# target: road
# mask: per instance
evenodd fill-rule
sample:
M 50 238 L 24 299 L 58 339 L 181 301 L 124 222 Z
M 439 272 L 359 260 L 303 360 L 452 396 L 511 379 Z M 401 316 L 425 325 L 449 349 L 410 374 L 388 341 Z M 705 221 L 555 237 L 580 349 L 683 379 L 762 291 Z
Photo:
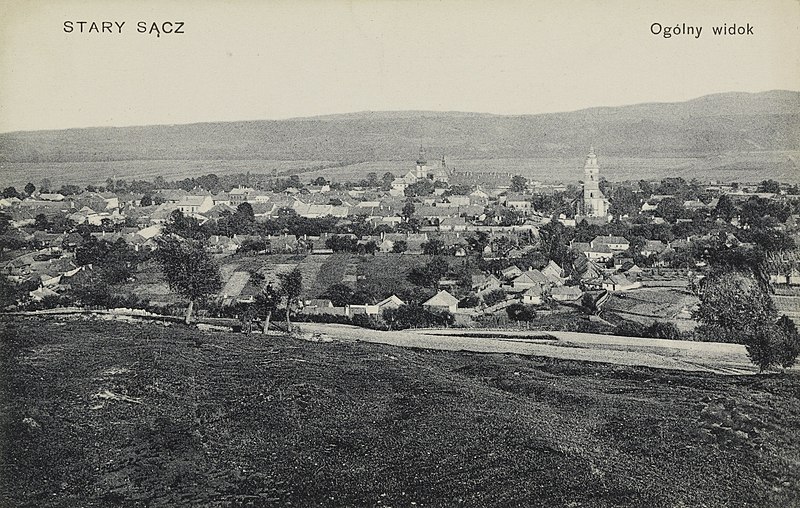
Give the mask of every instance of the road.
M 744 345 L 732 344 L 639 338 L 572 332 L 546 331 L 533 331 L 525 332 L 451 329 L 434 329 L 391 331 L 383 332 L 345 325 L 312 323 L 302 323 L 301 328 L 306 335 L 343 341 L 360 341 L 415 348 L 490 353 L 506 353 L 576 360 L 689 371 L 710 372 L 720 374 L 753 374 L 757 369 L 750 363 Z M 495 336 L 489 337 L 468 336 L 477 333 Z

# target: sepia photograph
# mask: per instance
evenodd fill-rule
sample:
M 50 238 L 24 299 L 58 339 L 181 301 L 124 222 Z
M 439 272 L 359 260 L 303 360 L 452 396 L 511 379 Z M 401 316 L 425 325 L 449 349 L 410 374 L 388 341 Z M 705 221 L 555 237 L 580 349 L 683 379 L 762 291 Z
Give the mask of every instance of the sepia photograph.
M 0 4 L 0 507 L 707 507 L 800 507 L 800 1 L 794 0 L 602 0 L 230 0 L 9 0 Z

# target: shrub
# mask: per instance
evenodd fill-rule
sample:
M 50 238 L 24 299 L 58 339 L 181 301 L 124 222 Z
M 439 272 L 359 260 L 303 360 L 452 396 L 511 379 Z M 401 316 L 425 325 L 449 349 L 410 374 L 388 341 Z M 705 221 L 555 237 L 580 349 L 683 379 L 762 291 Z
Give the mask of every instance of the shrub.
M 785 314 L 777 321 L 777 327 L 781 334 L 777 346 L 777 363 L 784 368 L 791 368 L 795 363 L 797 358 L 800 353 L 800 335 L 794 323 Z
M 505 300 L 506 298 L 506 293 L 501 289 L 496 289 L 484 295 L 483 300 L 484 298 L 484 303 L 488 306 L 492 306 Z
M 654 321 L 653 324 L 646 328 L 644 331 L 646 337 L 677 340 L 681 338 L 680 332 L 674 323 L 661 321 Z

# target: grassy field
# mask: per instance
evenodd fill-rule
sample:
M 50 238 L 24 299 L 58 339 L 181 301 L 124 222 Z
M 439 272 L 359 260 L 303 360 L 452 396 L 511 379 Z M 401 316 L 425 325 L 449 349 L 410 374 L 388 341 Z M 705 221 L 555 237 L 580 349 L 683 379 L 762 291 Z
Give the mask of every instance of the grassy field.
M 615 313 L 625 319 L 635 321 L 645 325 L 650 325 L 655 320 L 675 323 L 681 331 L 694 329 L 698 323 L 694 320 L 677 318 L 683 309 L 690 311 L 699 304 L 699 297 L 686 290 L 667 288 L 645 288 L 625 292 L 613 293 L 611 297 L 603 306 L 603 310 Z
M 2 184 L 22 187 L 29 181 L 38 186 L 43 178 L 49 178 L 56 188 L 64 184 L 103 184 L 107 178 L 151 180 L 161 175 L 169 181 L 211 173 L 219 175 L 244 173 L 271 174 L 276 170 L 281 177 L 299 173 L 305 181 L 321 176 L 334 181 L 356 181 L 365 178 L 368 173 L 375 172 L 379 177 L 388 171 L 400 177 L 414 167 L 414 153 L 406 160 L 378 160 L 322 169 L 312 168 L 335 164 L 337 161 L 307 160 L 135 160 L 96 162 L 36 163 L 1 162 Z M 749 182 L 757 182 L 769 178 L 791 183 L 800 183 L 800 175 L 794 163 L 800 155 L 797 151 L 755 151 L 698 158 L 676 157 L 617 157 L 598 154 L 602 175 L 610 181 L 637 180 L 641 179 L 658 180 L 667 177 L 682 177 L 688 181 L 692 179 Z M 449 166 L 460 171 L 483 172 L 508 172 L 522 175 L 532 180 L 547 182 L 577 183 L 582 178 L 583 156 L 527 158 L 448 159 Z M 438 159 L 439 155 L 430 154 L 431 160 Z
M 311 168 L 330 164 L 332 161 L 302 160 L 295 161 L 287 160 L 125 160 L 113 161 L 103 162 L 69 162 L 23 163 L 4 162 L 0 164 L 0 173 L 2 173 L 2 182 L 6 185 L 24 186 L 28 182 L 32 182 L 38 187 L 43 178 L 49 178 L 55 189 L 65 184 L 75 184 L 83 186 L 89 184 L 104 185 L 107 178 L 122 179 L 129 181 L 134 179 L 153 181 L 155 177 L 161 176 L 168 180 L 179 180 L 212 173 L 219 175 L 248 173 L 259 174 L 272 174 L 276 170 L 280 176 L 304 172 Z
M 179 326 L 139 325 L 86 321 L 22 320 L 2 323 L 0 350 L 0 441 L 2 445 L 1 506 L 426 506 L 708 506 L 798 506 L 800 488 L 800 379 L 796 376 L 721 376 L 495 354 L 425 351 L 362 343 L 318 343 L 230 334 L 205 334 Z
M 618 157 L 598 155 L 602 176 L 611 181 L 637 180 L 642 179 L 657 181 L 667 177 L 681 177 L 688 181 L 694 178 L 704 181 L 715 180 L 726 182 L 759 182 L 767 178 L 772 178 L 782 182 L 800 183 L 800 174 L 792 162 L 800 156 L 800 152 L 751 152 L 747 153 L 735 153 L 703 158 L 669 157 Z M 478 174 L 486 172 L 506 172 L 523 175 L 530 180 L 545 182 L 577 183 L 582 179 L 584 160 L 582 156 L 572 157 L 459 159 L 448 159 L 449 166 L 459 171 L 469 171 Z M 362 179 L 370 172 L 376 172 L 380 178 L 387 170 L 399 176 L 413 169 L 413 161 L 371 161 L 341 167 L 313 171 L 303 174 L 307 178 L 322 176 L 334 181 L 353 181 Z

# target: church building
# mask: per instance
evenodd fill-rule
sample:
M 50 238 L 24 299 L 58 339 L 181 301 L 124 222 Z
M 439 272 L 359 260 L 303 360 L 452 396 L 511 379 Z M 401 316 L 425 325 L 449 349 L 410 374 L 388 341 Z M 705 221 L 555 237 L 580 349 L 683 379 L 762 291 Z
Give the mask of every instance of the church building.
M 584 168 L 583 191 L 582 199 L 578 200 L 577 214 L 581 216 L 595 218 L 607 218 L 609 206 L 609 202 L 599 187 L 599 168 L 593 147 L 591 147 Z

